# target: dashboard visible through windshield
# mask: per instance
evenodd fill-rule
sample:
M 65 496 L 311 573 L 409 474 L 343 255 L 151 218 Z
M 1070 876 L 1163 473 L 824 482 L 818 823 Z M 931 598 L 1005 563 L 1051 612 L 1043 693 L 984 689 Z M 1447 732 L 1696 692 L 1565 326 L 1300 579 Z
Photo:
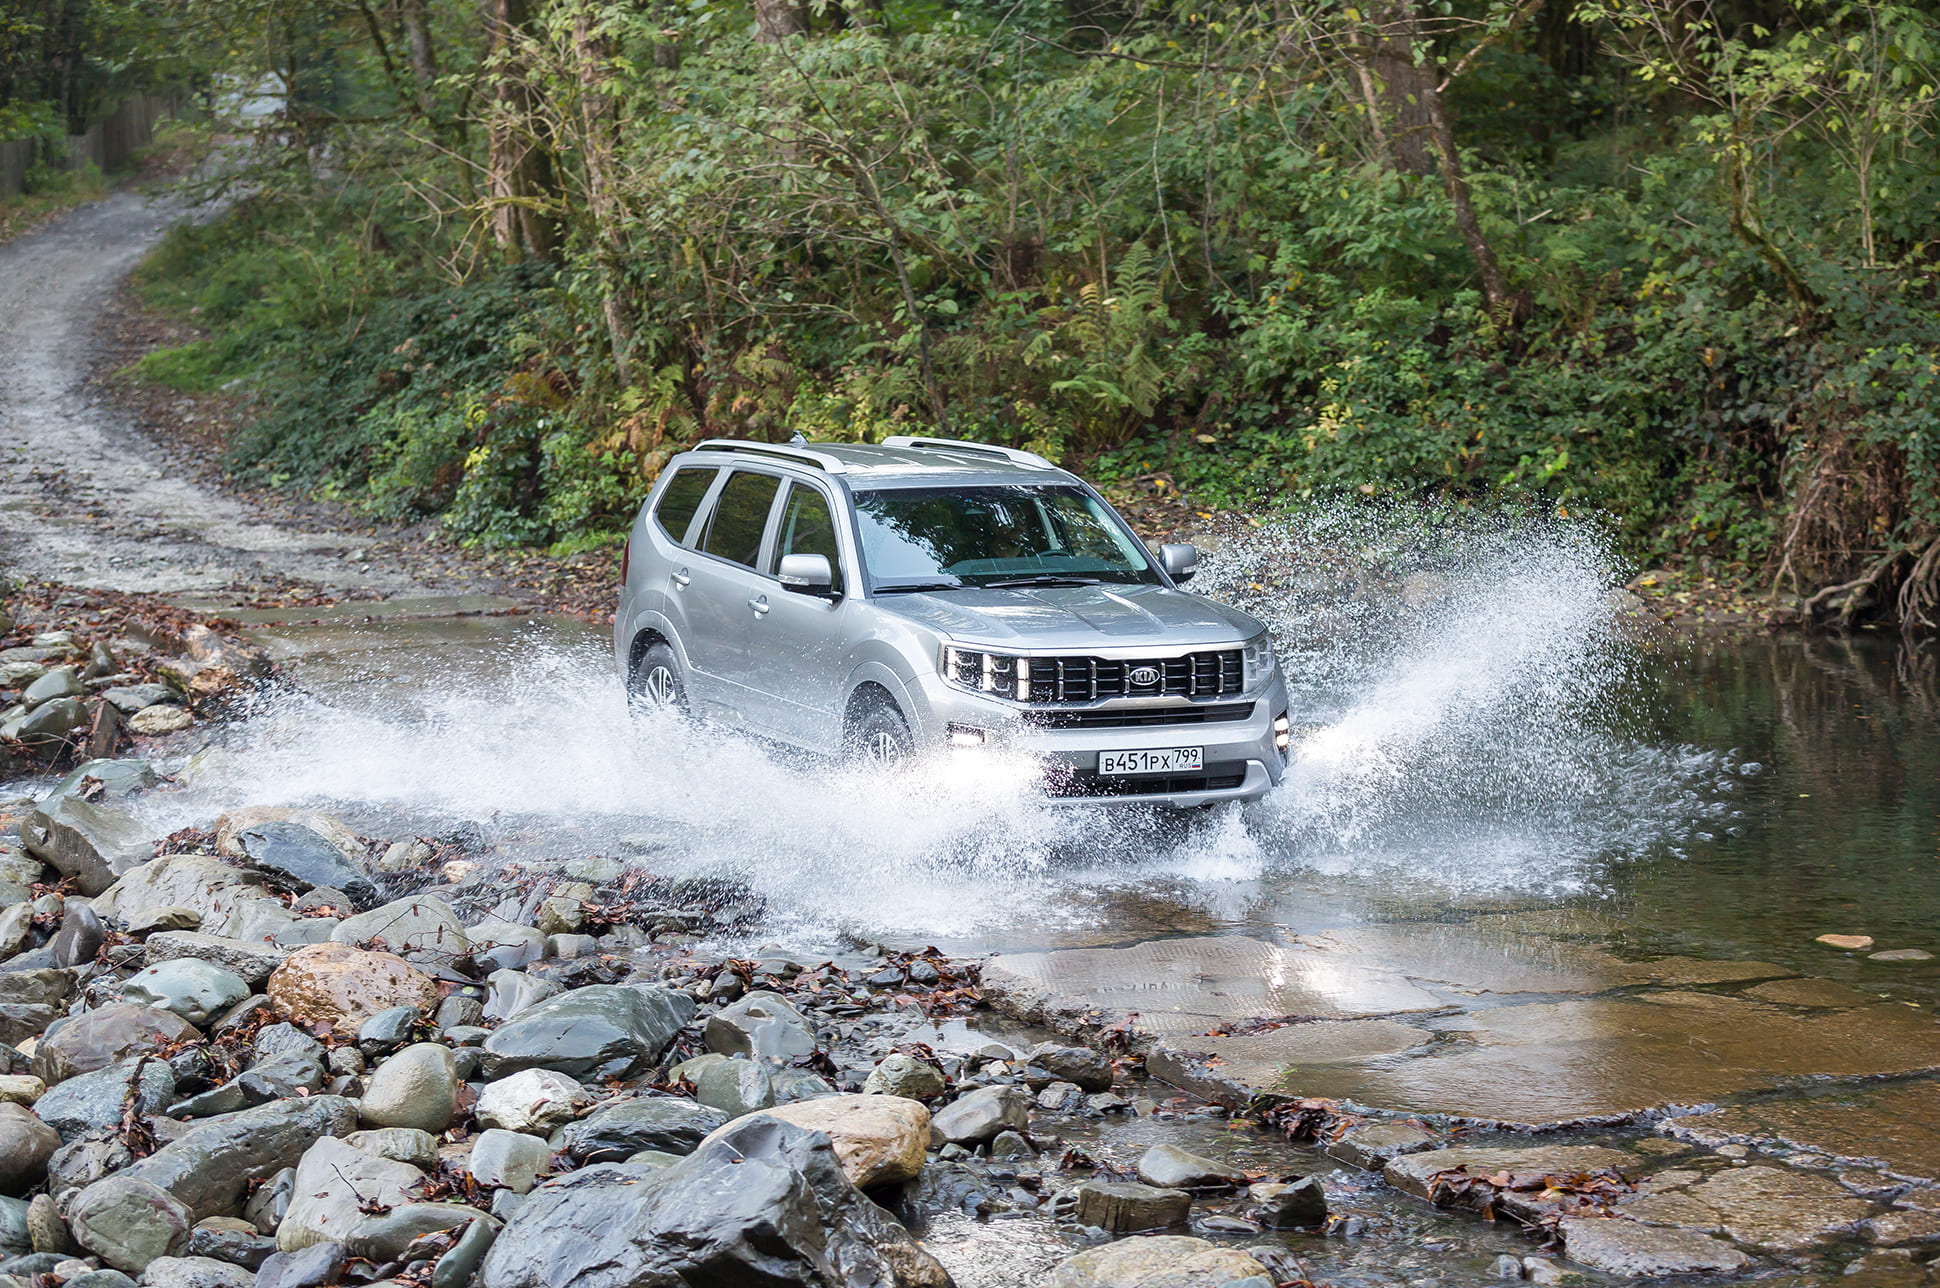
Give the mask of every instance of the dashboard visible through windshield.
M 1156 584 L 1160 581 L 1138 544 L 1107 506 L 1081 488 L 1070 486 L 986 486 L 946 488 L 901 488 L 856 492 L 854 498 L 864 561 L 873 589 L 880 593 L 974 587 L 1027 587 L 1100 584 Z

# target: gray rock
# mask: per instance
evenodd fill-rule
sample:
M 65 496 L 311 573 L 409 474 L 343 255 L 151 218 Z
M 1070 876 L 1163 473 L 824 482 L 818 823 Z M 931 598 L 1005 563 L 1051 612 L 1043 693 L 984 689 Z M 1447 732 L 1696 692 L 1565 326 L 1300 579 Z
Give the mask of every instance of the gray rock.
M 431 1288 L 468 1288 L 493 1243 L 500 1227 L 496 1221 L 474 1221 L 435 1265 Z
M 136 1058 L 65 1080 L 44 1093 L 36 1103 L 35 1114 L 65 1142 L 106 1133 L 119 1124 L 130 1090 L 136 1086 L 136 1069 L 141 1069 L 136 1099 L 140 1113 L 151 1115 L 165 1111 L 174 1099 L 175 1078 L 168 1063 L 160 1058 Z
M 1168 1228 L 1184 1224 L 1190 1212 L 1191 1195 L 1183 1190 L 1158 1188 L 1141 1184 L 1089 1181 L 1076 1187 L 1076 1218 L 1080 1223 L 1119 1233 Z
M 70 969 L 42 967 L 33 969 L 14 969 L 0 974 L 0 1042 L 14 1044 L 42 1034 L 51 1022 L 60 1015 L 74 988 L 74 973 Z
M 1441 1143 L 1440 1138 L 1424 1127 L 1404 1122 L 1376 1122 L 1353 1128 L 1324 1148 L 1323 1152 L 1349 1165 L 1377 1171 L 1398 1156 L 1434 1148 Z
M 181 696 L 164 684 L 149 683 L 129 686 L 115 686 L 105 689 L 101 696 L 124 716 L 132 716 L 152 706 L 170 704 L 178 705 L 182 702 Z
M 1088 1093 L 1108 1092 L 1113 1085 L 1114 1073 L 1111 1063 L 1103 1054 L 1087 1048 L 1063 1046 L 1047 1042 L 1033 1048 L 1026 1056 L 1028 1064 L 1048 1071 L 1055 1079 L 1074 1083 Z
M 83 1188 L 127 1166 L 134 1161 L 132 1153 L 125 1144 L 117 1140 L 78 1140 L 57 1150 L 48 1162 L 48 1187 L 51 1192 L 60 1193 Z
M 1559 1225 L 1567 1258 L 1582 1265 L 1611 1274 L 1636 1277 L 1733 1273 L 1744 1269 L 1751 1260 L 1741 1251 L 1724 1242 L 1697 1231 L 1655 1227 L 1620 1218 L 1589 1218 L 1567 1217 Z
M 234 1213 L 241 1208 L 253 1182 L 266 1181 L 297 1162 L 319 1138 L 348 1133 L 357 1123 L 355 1103 L 333 1095 L 281 1100 L 199 1125 L 129 1169 L 129 1175 L 148 1179 L 175 1194 L 193 1210 L 197 1219 Z
M 714 1108 L 732 1119 L 773 1107 L 776 1102 L 773 1085 L 766 1066 L 757 1060 L 723 1057 L 700 1066 L 690 1074 L 695 1087 L 695 1099 L 699 1104 Z
M 1086 1095 L 1076 1084 L 1057 1080 L 1043 1088 L 1036 1097 L 1036 1104 L 1039 1109 L 1049 1112 L 1074 1115 L 1085 1107 Z
M 562 1143 L 565 1151 L 579 1164 L 622 1161 L 646 1149 L 682 1156 L 692 1152 L 708 1135 L 728 1122 L 728 1116 L 720 1110 L 679 1097 L 651 1096 L 612 1103 L 564 1129 Z
M 459 918 L 447 903 L 432 896 L 417 896 L 396 900 L 343 921 L 331 934 L 335 942 L 392 952 L 409 960 L 447 963 L 466 954 L 471 946 Z
M 91 723 L 85 703 L 76 698 L 58 698 L 36 706 L 13 726 L 11 735 L 26 743 L 33 743 L 66 739 L 87 729 Z
M 517 970 L 545 956 L 545 936 L 535 928 L 497 920 L 487 920 L 465 929 L 474 961 L 484 970 Z
M 363 1054 L 374 1056 L 393 1051 L 408 1043 L 413 1030 L 422 1022 L 422 1016 L 417 1007 L 405 1005 L 387 1009 L 370 1017 L 358 1028 L 357 1039 Z
M 492 972 L 487 978 L 487 996 L 481 1012 L 481 1018 L 501 1022 L 514 1018 L 541 1002 L 562 992 L 562 987 L 555 982 L 514 970 L 503 969 Z
M 15 1103 L 0 1103 L 0 1190 L 13 1196 L 38 1183 L 45 1177 L 47 1161 L 63 1142 L 57 1131 L 38 1118 L 33 1111 Z
M 484 1044 L 486 1072 L 496 1078 L 527 1068 L 550 1068 L 586 1082 L 634 1078 L 648 1071 L 695 1009 L 692 997 L 669 989 L 614 986 L 588 986 L 543 1001 L 496 1029 Z
M 474 1178 L 482 1185 L 507 1188 L 521 1194 L 529 1192 L 537 1183 L 539 1177 L 550 1170 L 552 1151 L 544 1140 L 526 1133 L 494 1128 L 481 1133 L 474 1144 L 470 1158 L 470 1169 Z
M 438 1043 L 420 1043 L 407 1047 L 385 1060 L 368 1080 L 360 1114 L 365 1125 L 379 1127 L 409 1127 L 433 1133 L 442 1132 L 457 1110 L 457 1083 L 450 1048 Z
M 1309 1176 L 1288 1185 L 1268 1199 L 1258 1213 L 1258 1218 L 1263 1226 L 1274 1229 L 1286 1229 L 1325 1225 L 1330 1214 L 1326 1194 L 1318 1178 Z
M 31 937 L 34 912 L 30 902 L 18 902 L 10 905 L 0 915 L 0 960 L 12 958 L 28 945 Z
M 130 936 L 143 937 L 159 932 L 174 931 L 196 931 L 200 926 L 201 914 L 194 909 L 185 907 L 159 907 L 135 914 L 124 926 Z
M 48 968 L 71 968 L 92 962 L 106 940 L 106 931 L 99 918 L 84 901 L 69 898 L 62 905 L 62 924 L 52 937 L 42 948 L 16 956 L 7 964 L 14 971 Z
M 526 1069 L 488 1084 L 480 1092 L 473 1113 L 480 1125 L 544 1136 L 554 1128 L 575 1118 L 594 1098 L 582 1085 L 569 1076 L 547 1069 Z
M 755 991 L 707 1019 L 703 1038 L 709 1050 L 720 1054 L 786 1062 L 816 1053 L 817 1047 L 812 1026 L 807 1017 L 783 997 L 768 991 Z
M 104 893 L 123 873 L 152 859 L 155 841 L 148 828 L 122 809 L 63 795 L 37 806 L 20 828 L 22 843 L 28 852 L 72 879 L 84 895 L 92 896 Z
M 144 945 L 144 960 L 151 966 L 170 961 L 192 959 L 206 962 L 226 970 L 250 985 L 261 984 L 288 955 L 288 951 L 263 942 L 253 942 L 190 930 L 169 929 L 149 936 Z
M 66 1281 L 62 1288 L 136 1288 L 137 1281 L 117 1270 L 105 1268 L 86 1272 Z
M 341 1270 L 348 1253 L 340 1244 L 318 1243 L 294 1252 L 277 1252 L 263 1262 L 257 1271 L 256 1288 L 321 1288 L 341 1282 Z
M 1027 1092 L 1008 1086 L 990 1086 L 972 1090 L 935 1114 L 931 1125 L 946 1141 L 968 1147 L 985 1143 L 1005 1129 L 1024 1131 L 1028 1129 L 1028 1115 L 1031 1099 Z
M 1194 1190 L 1207 1189 L 1227 1189 L 1246 1182 L 1245 1171 L 1168 1144 L 1152 1146 L 1140 1159 L 1135 1170 L 1141 1180 L 1154 1187 Z
M 406 1164 L 374 1158 L 337 1139 L 323 1138 L 311 1145 L 298 1165 L 289 1206 L 276 1233 L 279 1251 L 294 1252 L 312 1244 L 334 1242 L 348 1245 L 371 1218 L 365 1207 L 397 1209 L 413 1205 L 413 1191 L 424 1179 L 424 1172 Z
M 143 1288 L 254 1288 L 255 1276 L 253 1272 L 242 1267 L 206 1257 L 189 1255 L 178 1257 L 162 1258 L 151 1262 L 140 1278 Z
M 184 1256 L 211 1258 L 255 1271 L 275 1250 L 274 1240 L 262 1235 L 252 1227 L 246 1230 L 199 1224 L 192 1232 L 184 1248 Z
M 87 691 L 71 667 L 58 667 L 46 671 L 38 678 L 29 683 L 22 692 L 22 702 L 31 710 L 46 702 L 60 699 L 85 697 Z
M 261 878 L 214 856 L 190 854 L 167 855 L 128 870 L 111 888 L 94 901 L 95 912 L 124 922 L 147 910 L 160 907 L 187 907 L 199 912 L 202 933 L 234 939 L 258 940 L 297 920 L 259 884 Z M 235 963 L 218 960 L 218 964 L 244 974 Z
M 351 1255 L 382 1262 L 398 1259 L 413 1241 L 425 1235 L 446 1231 L 471 1221 L 485 1221 L 495 1226 L 496 1222 L 486 1214 L 475 1209 L 454 1203 L 407 1202 L 381 1213 L 366 1215 L 343 1242 Z
M 68 1223 L 76 1242 L 115 1269 L 138 1276 L 157 1258 L 172 1256 L 186 1243 L 193 1219 L 190 1209 L 167 1191 L 147 1181 L 127 1175 L 115 1175 L 92 1184 L 77 1197 L 68 1211 Z
M 1149 1285 L 1156 1288 L 1248 1288 L 1270 1287 L 1281 1276 L 1273 1275 L 1246 1250 L 1213 1244 L 1203 1239 L 1184 1236 L 1158 1235 L 1115 1241 L 1074 1254 L 1058 1264 L 1042 1282 L 1042 1288 L 1128 1288 L 1132 1285 Z
M 865 1082 L 863 1089 L 865 1093 L 884 1094 L 919 1100 L 927 1100 L 940 1095 L 946 1090 L 947 1084 L 942 1072 L 933 1065 L 907 1054 L 892 1053 L 877 1064 Z
M 724 1135 L 668 1168 L 600 1164 L 548 1182 L 525 1199 L 499 1234 L 478 1275 L 478 1288 L 639 1288 L 646 1284 L 711 1283 L 815 1286 L 874 1285 L 878 1288 L 948 1288 L 950 1276 L 901 1226 L 848 1182 L 825 1135 L 759 1116 L 730 1127 Z
M 367 907 L 379 900 L 380 892 L 369 876 L 353 865 L 335 843 L 300 823 L 270 820 L 234 832 L 235 844 L 252 865 L 286 882 L 306 887 L 322 886 L 342 890 L 361 906 Z
M 266 1235 L 273 1236 L 285 1215 L 294 1196 L 295 1168 L 290 1166 L 275 1173 L 249 1197 L 243 1211 L 243 1217 Z
M 30 1246 L 36 1252 L 72 1255 L 78 1251 L 78 1245 L 74 1244 L 52 1194 L 42 1193 L 34 1196 L 28 1206 L 27 1223 Z
M 22 1199 L 0 1197 L 0 1248 L 16 1253 L 24 1253 L 32 1247 L 29 1224 L 30 1203 Z
M 81 764 L 60 780 L 48 794 L 49 798 L 68 795 L 79 790 L 86 779 L 93 779 L 101 784 L 101 795 L 110 798 L 124 796 L 156 786 L 159 780 L 152 767 L 141 759 L 91 759 Z
M 142 1006 L 122 1004 L 88 1012 L 67 1020 L 44 1037 L 36 1049 L 31 1071 L 51 1087 L 80 1074 L 104 1068 L 123 1059 L 149 1053 L 187 1038 L 199 1037 L 196 1028 L 171 1013 Z
M 993 1159 L 1015 1159 L 1035 1157 L 1036 1151 L 1026 1136 L 1019 1132 L 1007 1129 L 994 1137 L 988 1147 L 988 1156 Z
M 123 986 L 123 1000 L 167 1010 L 196 1025 L 204 1025 L 214 1016 L 251 994 L 249 985 L 233 972 L 204 960 L 184 958 L 147 967 L 130 978 Z
M 427 1171 L 437 1168 L 439 1160 L 439 1138 L 425 1130 L 402 1127 L 389 1127 L 357 1131 L 345 1138 L 348 1144 L 373 1157 L 406 1163 Z

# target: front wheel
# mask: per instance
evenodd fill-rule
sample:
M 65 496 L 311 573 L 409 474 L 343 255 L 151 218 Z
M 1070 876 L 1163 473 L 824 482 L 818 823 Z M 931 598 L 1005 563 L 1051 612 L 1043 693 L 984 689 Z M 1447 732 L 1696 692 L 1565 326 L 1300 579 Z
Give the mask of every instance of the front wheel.
M 649 648 L 629 679 L 628 690 L 629 704 L 635 711 L 662 710 L 687 711 L 687 702 L 678 660 L 672 648 L 664 642 L 657 642 Z
M 914 743 L 908 724 L 897 709 L 884 701 L 869 707 L 854 723 L 849 734 L 849 750 L 855 758 L 879 769 L 888 769 L 906 762 L 913 755 Z

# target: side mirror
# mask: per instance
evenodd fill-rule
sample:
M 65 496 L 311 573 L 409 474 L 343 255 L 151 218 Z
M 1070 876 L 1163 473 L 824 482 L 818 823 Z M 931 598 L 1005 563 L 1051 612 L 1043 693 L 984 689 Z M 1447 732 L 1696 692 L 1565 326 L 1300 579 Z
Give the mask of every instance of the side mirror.
M 1159 554 L 1161 564 L 1167 574 L 1175 581 L 1182 582 L 1188 580 L 1199 570 L 1200 558 L 1195 546 L 1187 543 L 1169 543 L 1161 546 Z
M 782 556 L 776 575 L 785 590 L 797 593 L 826 596 L 832 592 L 834 582 L 832 568 L 826 556 L 820 554 L 799 553 Z

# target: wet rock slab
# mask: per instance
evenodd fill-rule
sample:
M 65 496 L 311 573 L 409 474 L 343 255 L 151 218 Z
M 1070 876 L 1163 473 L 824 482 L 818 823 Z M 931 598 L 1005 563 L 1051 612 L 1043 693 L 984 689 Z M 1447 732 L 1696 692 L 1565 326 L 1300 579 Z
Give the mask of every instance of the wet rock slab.
M 1780 1167 L 1750 1166 L 1724 1171 L 1689 1187 L 1643 1195 L 1622 1205 L 1623 1215 L 1648 1223 L 1725 1234 L 1739 1244 L 1772 1253 L 1799 1253 L 1850 1236 L 1874 1210 L 1872 1203 L 1855 1197 L 1828 1176 Z
M 1656 1277 L 1735 1272 L 1746 1267 L 1751 1260 L 1745 1253 L 1709 1235 L 1682 1229 L 1661 1229 L 1618 1218 L 1566 1218 L 1559 1224 L 1567 1255 L 1573 1262 L 1611 1274 L 1638 1277 Z
M 1663 1128 L 1668 1134 L 1707 1143 L 1746 1140 L 1786 1145 L 1842 1159 L 1877 1159 L 1894 1175 L 1930 1180 L 1940 1179 L 1940 1083 L 1923 1081 L 1842 1089 L 1832 1094 L 1730 1107 L 1712 1113 L 1673 1120 Z

